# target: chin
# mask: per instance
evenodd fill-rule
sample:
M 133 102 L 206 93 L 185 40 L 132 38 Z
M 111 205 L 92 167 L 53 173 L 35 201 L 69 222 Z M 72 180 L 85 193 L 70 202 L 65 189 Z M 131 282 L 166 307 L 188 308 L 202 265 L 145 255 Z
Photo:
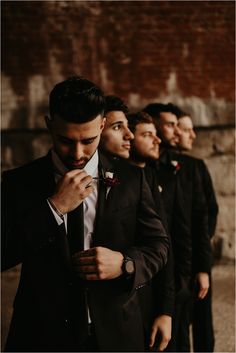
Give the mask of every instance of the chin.
M 118 155 L 117 156 L 124 159 L 128 159 L 129 157 L 129 153 L 124 152 L 126 153 L 121 153 Z
M 155 155 L 151 155 L 147 158 L 154 160 L 157 160 L 159 157 L 159 155 L 153 154 Z

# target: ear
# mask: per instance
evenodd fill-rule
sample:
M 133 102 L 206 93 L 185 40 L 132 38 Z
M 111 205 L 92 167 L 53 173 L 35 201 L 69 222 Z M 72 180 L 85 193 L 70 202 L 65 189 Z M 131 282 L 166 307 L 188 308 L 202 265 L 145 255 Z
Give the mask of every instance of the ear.
M 101 132 L 103 130 L 106 122 L 106 117 L 103 117 L 102 120 L 100 128 L 101 128 Z
M 51 126 L 52 122 L 51 118 L 49 116 L 45 116 L 45 123 L 49 131 L 51 130 Z

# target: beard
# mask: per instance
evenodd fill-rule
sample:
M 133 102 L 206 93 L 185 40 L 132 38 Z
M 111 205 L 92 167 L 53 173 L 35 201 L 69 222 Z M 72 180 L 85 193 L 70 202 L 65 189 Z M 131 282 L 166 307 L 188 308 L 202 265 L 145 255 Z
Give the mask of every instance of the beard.
M 80 159 L 76 160 L 75 160 L 71 158 L 67 158 L 63 161 L 66 166 L 69 170 L 79 169 L 83 169 L 88 162 L 90 158 L 86 157 L 81 157 Z

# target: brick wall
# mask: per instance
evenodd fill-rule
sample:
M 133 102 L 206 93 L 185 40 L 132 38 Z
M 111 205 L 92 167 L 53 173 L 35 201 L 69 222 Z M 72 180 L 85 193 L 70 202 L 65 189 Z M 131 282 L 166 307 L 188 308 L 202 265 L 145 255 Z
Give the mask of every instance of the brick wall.
M 235 25 L 234 21 L 235 5 L 234 1 L 30 1 L 6 1 L 1 3 L 2 15 L 2 120 L 2 157 L 3 169 L 14 167 L 44 154 L 50 145 L 50 141 L 44 129 L 44 115 L 47 111 L 48 95 L 54 84 L 74 73 L 80 74 L 96 82 L 108 93 L 113 93 L 125 99 L 131 109 L 139 109 L 151 101 L 173 102 L 192 114 L 195 125 L 213 128 L 201 131 L 194 153 L 198 156 L 205 158 L 210 167 L 219 197 L 221 212 L 218 233 L 231 248 L 225 247 L 225 256 L 233 257 L 234 211 L 234 128 L 234 41 Z M 217 158 L 206 152 L 218 145 Z M 220 180 L 224 180 L 224 187 L 227 192 L 223 195 Z M 224 170 L 231 170 L 226 176 Z M 231 218 L 231 222 L 224 221 Z M 230 153 L 227 149 L 230 144 Z
M 75 72 L 82 74 L 98 83 L 105 91 L 117 94 L 126 99 L 130 106 L 138 108 L 153 100 L 172 100 L 193 113 L 196 125 L 208 125 L 214 123 L 233 122 L 234 116 L 234 1 L 228 1 L 108 1 L 104 2 L 78 1 L 40 1 L 33 2 L 9 1 L 2 3 L 2 45 L 3 127 L 36 127 L 44 125 L 39 115 L 46 109 L 48 92 L 57 81 Z

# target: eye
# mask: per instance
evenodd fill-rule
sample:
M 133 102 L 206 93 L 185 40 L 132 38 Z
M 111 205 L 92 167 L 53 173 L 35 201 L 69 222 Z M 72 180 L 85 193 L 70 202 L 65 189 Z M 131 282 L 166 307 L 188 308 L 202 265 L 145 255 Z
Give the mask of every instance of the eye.
M 113 130 L 117 131 L 120 130 L 121 126 L 121 124 L 118 124 L 114 126 L 113 129 Z
M 73 143 L 73 141 L 69 139 L 65 138 L 61 136 L 59 136 L 58 139 L 59 142 L 65 145 L 69 145 Z
M 97 138 L 93 138 L 89 139 L 83 140 L 80 142 L 84 145 L 87 145 L 92 144 L 95 140 Z
M 153 136 L 151 132 L 147 132 L 142 135 L 145 137 L 152 137 Z

